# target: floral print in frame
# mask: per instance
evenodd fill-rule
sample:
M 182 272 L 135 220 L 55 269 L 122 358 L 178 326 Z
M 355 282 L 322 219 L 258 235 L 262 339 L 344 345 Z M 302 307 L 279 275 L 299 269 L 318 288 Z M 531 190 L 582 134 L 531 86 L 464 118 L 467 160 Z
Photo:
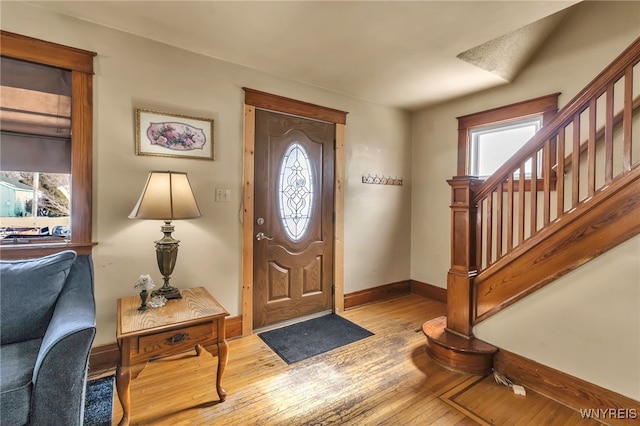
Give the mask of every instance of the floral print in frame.
M 141 109 L 135 109 L 135 141 L 136 155 L 144 155 L 213 160 L 214 156 L 214 150 L 213 135 L 214 123 L 213 119 Z

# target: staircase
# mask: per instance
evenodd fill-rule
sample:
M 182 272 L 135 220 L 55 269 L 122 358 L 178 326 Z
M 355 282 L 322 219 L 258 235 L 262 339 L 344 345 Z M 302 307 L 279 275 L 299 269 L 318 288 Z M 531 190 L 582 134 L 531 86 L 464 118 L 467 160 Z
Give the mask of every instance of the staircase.
M 453 370 L 474 374 L 486 374 L 491 371 L 496 348 L 473 337 L 473 326 L 563 275 L 632 237 L 640 233 L 640 71 L 640 37 L 572 100 L 524 146 L 491 176 L 485 180 L 469 176 L 457 176 L 448 181 L 452 189 L 451 211 L 452 237 L 451 266 L 447 279 L 447 315 L 427 322 L 422 326 L 427 340 L 427 351 L 436 361 Z M 530 166 L 531 173 L 525 173 L 525 164 Z

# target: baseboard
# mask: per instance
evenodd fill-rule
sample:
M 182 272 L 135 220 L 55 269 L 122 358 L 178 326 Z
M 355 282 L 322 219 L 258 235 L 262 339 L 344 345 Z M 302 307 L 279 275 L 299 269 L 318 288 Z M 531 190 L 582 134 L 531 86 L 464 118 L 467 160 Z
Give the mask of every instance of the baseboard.
M 93 347 L 90 354 L 88 375 L 92 378 L 99 378 L 107 373 L 115 370 L 119 354 L 119 349 L 117 343 L 112 343 L 110 344 Z
M 382 301 L 411 294 L 415 294 L 441 302 L 446 303 L 447 298 L 445 289 L 429 284 L 413 280 L 405 280 L 396 282 L 346 294 L 344 296 L 344 308 L 347 309 Z
M 414 280 L 410 280 L 411 286 L 411 292 L 424 297 L 433 299 L 443 303 L 447 303 L 447 290 L 444 288 Z
M 96 346 L 92 348 L 89 360 L 89 367 L 88 376 L 93 379 L 103 376 L 110 372 L 114 373 L 116 369 L 119 355 L 119 349 L 117 343 L 112 343 L 104 345 Z M 235 316 L 225 318 L 226 339 L 228 340 L 242 336 L 242 316 Z
M 637 425 L 640 418 L 640 402 L 557 370 L 516 354 L 500 349 L 494 359 L 494 369 L 508 377 L 513 381 L 557 401 L 578 411 L 583 410 L 595 410 L 590 413 L 601 417 L 595 419 L 603 423 L 613 425 L 625 425 L 632 424 Z
M 344 295 L 344 308 L 348 309 L 364 305 L 378 302 L 386 300 L 411 294 L 411 284 L 409 280 L 392 283 L 383 285 L 372 288 L 354 292 Z
M 225 318 L 225 329 L 226 339 L 228 340 L 242 336 L 242 315 L 238 316 L 230 317 Z

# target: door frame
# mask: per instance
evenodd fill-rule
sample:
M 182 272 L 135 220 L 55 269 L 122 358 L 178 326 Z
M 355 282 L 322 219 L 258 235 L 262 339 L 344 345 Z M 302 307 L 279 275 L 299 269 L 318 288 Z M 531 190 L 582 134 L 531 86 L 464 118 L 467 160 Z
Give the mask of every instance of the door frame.
M 335 212 L 333 249 L 333 311 L 339 313 L 344 311 L 344 187 L 345 180 L 344 163 L 344 150 L 346 119 L 347 112 L 308 103 L 243 87 L 245 93 L 244 110 L 243 155 L 243 199 L 242 206 L 243 232 L 242 257 L 242 336 L 253 334 L 253 287 L 254 203 L 255 113 L 256 108 L 327 122 L 335 123 L 334 178 L 334 212 Z

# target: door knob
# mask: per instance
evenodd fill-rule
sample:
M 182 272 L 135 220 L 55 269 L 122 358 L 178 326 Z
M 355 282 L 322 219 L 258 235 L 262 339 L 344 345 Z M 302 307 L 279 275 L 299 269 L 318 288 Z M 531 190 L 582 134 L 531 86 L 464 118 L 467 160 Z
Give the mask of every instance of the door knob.
M 256 239 L 259 241 L 264 239 L 269 240 L 273 240 L 273 237 L 269 237 L 264 234 L 263 232 L 260 232 L 256 234 Z

